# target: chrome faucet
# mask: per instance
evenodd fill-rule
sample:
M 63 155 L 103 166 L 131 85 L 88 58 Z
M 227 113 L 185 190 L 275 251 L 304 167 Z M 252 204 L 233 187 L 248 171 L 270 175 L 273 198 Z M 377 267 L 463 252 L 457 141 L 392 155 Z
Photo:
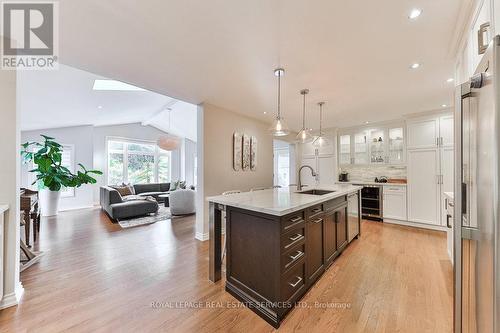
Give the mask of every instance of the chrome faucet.
M 301 180 L 301 172 L 303 168 L 309 168 L 313 177 L 317 177 L 317 175 L 313 168 L 312 167 L 308 165 L 303 165 L 305 166 L 301 166 L 298 172 L 298 179 L 297 190 L 300 191 L 301 191 L 303 186 Z

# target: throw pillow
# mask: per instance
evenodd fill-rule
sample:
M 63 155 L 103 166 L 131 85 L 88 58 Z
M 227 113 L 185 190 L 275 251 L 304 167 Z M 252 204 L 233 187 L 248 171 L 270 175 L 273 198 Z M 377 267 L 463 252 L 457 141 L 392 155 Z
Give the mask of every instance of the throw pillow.
M 172 182 L 170 186 L 170 191 L 174 191 L 178 188 L 179 184 L 179 181 L 174 181 L 176 182 Z
M 180 189 L 186 189 L 186 181 L 180 181 L 178 185 Z
M 116 189 L 122 197 L 130 195 L 134 195 L 133 194 L 129 186 L 112 186 L 112 188 Z
M 137 194 L 135 193 L 135 189 L 133 185 L 129 184 L 122 183 L 122 187 L 128 187 L 132 195 L 133 195 Z

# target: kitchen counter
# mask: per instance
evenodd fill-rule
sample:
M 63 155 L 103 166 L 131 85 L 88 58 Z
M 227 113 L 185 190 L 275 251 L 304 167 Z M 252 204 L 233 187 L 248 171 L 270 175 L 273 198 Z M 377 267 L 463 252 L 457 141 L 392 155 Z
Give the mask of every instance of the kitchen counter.
M 265 190 L 227 195 L 223 195 L 208 197 L 207 201 L 219 204 L 225 205 L 277 216 L 283 216 L 298 210 L 300 210 L 316 204 L 350 194 L 359 191 L 362 187 L 349 184 L 337 184 L 337 185 L 313 187 L 306 187 L 301 191 L 306 191 L 315 189 L 333 191 L 335 191 L 331 193 L 320 195 L 302 194 L 293 187 Z
M 454 197 L 454 192 L 444 192 L 444 195 L 448 197 L 453 203 Z
M 370 185 L 389 186 L 407 186 L 407 183 L 381 183 L 369 181 L 350 181 L 346 182 L 337 182 L 337 184 L 355 184 Z
M 294 188 L 280 188 L 212 197 L 206 198 L 209 202 L 209 279 L 216 283 L 222 276 L 222 224 L 225 220 L 225 247 L 226 259 L 225 290 L 277 329 L 287 314 L 293 310 L 294 306 L 321 277 L 350 243 L 361 235 L 360 195 L 362 187 L 349 184 L 339 184 L 330 186 L 308 187 L 299 192 Z M 321 195 L 300 193 L 312 190 L 325 190 L 334 192 Z

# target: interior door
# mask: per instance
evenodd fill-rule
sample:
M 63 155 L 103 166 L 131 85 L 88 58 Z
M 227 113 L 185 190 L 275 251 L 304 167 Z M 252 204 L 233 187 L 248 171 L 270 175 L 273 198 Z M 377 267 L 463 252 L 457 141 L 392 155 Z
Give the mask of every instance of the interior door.
M 331 185 L 335 184 L 336 180 L 336 165 L 334 155 L 330 156 L 318 156 L 317 161 L 318 159 L 318 167 L 317 171 L 319 175 L 319 185 Z
M 440 196 L 439 185 L 439 152 L 437 148 L 431 149 L 408 150 L 408 183 L 407 187 L 408 195 L 408 215 L 409 221 L 434 225 L 440 225 L 439 208 L 439 200 Z
M 313 177 L 309 169 L 303 169 L 301 172 L 301 177 L 302 185 L 314 186 L 317 185 L 316 178 L 317 177 Z M 317 168 L 317 161 L 316 157 L 303 157 L 302 162 L 302 166 L 306 165 L 312 167 L 316 172 Z

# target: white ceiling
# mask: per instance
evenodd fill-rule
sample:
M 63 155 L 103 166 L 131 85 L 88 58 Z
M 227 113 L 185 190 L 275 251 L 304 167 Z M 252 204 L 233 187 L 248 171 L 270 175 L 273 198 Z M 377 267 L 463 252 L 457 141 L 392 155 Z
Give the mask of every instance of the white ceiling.
M 196 141 L 196 105 L 179 101 L 170 97 L 147 91 L 96 91 L 92 89 L 94 80 L 106 78 L 81 70 L 60 64 L 59 71 L 18 71 L 18 107 L 20 111 L 20 125 L 22 130 L 29 130 L 84 125 L 93 125 L 97 126 L 132 123 L 138 122 L 153 126 L 165 131 Z M 172 123 L 170 127 L 167 107 L 172 108 L 171 115 Z
M 338 127 L 354 125 L 369 121 L 393 119 L 405 114 L 437 109 L 443 104 L 452 104 L 453 87 L 445 81 L 453 75 L 453 61 L 449 48 L 462 0 L 381 0 L 377 1 L 345 0 L 316 0 L 312 1 L 282 0 L 271 1 L 267 0 L 240 1 L 230 0 L 154 0 L 144 1 L 122 0 L 66 0 L 60 2 L 60 59 L 64 63 L 127 82 L 192 103 L 208 102 L 225 108 L 270 121 L 276 105 L 276 79 L 272 72 L 275 67 L 282 66 L 286 69 L 283 87 L 283 113 L 293 128 L 300 129 L 301 88 L 310 88 L 308 108 L 315 115 L 309 125 L 317 128 L 317 101 L 325 99 L 325 126 Z M 407 15 L 413 7 L 423 8 L 423 15 L 415 21 L 408 20 Z M 409 70 L 409 64 L 421 62 L 423 67 L 415 71 Z

